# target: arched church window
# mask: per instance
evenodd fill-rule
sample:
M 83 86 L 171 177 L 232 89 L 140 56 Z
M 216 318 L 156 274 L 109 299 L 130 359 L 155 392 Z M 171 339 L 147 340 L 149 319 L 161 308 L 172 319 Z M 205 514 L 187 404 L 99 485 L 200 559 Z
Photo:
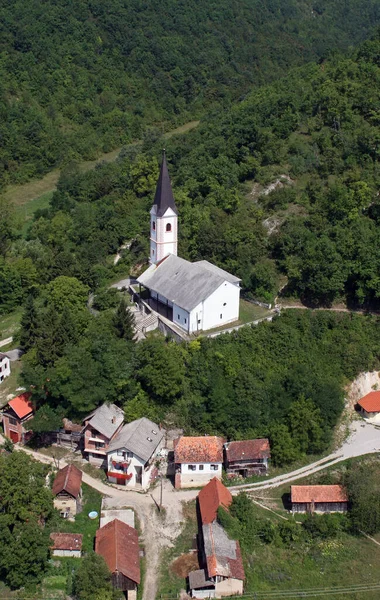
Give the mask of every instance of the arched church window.
M 152 228 L 154 232 L 156 229 L 156 224 L 154 220 L 152 223 Z
M 172 229 L 172 227 L 170 223 L 169 222 L 166 226 L 166 232 L 170 232 Z

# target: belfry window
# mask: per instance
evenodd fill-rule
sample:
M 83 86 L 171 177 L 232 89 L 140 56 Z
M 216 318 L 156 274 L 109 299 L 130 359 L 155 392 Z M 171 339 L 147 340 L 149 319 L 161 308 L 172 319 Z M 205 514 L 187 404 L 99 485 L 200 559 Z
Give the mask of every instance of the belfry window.
M 156 229 L 156 223 L 154 220 L 152 223 L 152 228 L 154 232 Z
M 170 232 L 172 229 L 172 227 L 170 223 L 169 222 L 166 226 L 166 232 Z

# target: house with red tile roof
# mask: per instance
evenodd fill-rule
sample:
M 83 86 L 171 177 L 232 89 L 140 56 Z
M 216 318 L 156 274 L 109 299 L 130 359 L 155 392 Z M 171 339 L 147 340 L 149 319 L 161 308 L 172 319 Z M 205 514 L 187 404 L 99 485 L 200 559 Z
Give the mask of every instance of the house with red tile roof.
M 54 507 L 59 510 L 62 517 L 70 519 L 74 519 L 81 505 L 82 491 L 81 487 L 82 481 L 82 472 L 75 466 L 71 464 L 58 471 L 52 486 L 52 492 L 54 496 Z
M 23 425 L 34 416 L 34 408 L 31 401 L 31 393 L 26 392 L 10 400 L 3 411 L 3 424 L 4 434 L 14 443 L 26 443 L 32 435 L 32 432 L 27 431 Z
M 269 440 L 265 438 L 263 439 L 258 439 L 238 441 L 232 441 L 224 444 L 224 463 L 227 474 L 232 477 L 237 476 L 247 477 L 252 475 L 261 474 L 266 474 L 268 469 L 268 463 L 270 456 L 270 449 Z
M 222 474 L 223 452 L 223 439 L 216 436 L 211 436 L 189 437 L 183 436 L 175 440 L 174 447 L 175 477 L 175 488 L 181 488 L 196 487 L 206 485 L 209 481 L 215 477 L 221 480 Z
M 95 552 L 103 557 L 112 575 L 112 583 L 115 588 L 124 592 L 127 600 L 136 600 L 137 594 L 137 588 L 140 583 L 140 560 L 138 534 L 136 530 L 118 519 L 115 519 L 110 522 L 99 529 L 96 534 L 95 548 Z
M 242 595 L 245 576 L 239 541 L 230 539 L 222 526 L 217 519 L 217 512 L 220 507 L 227 509 L 233 500 L 229 490 L 215 477 L 202 489 L 198 496 L 199 518 L 199 547 L 200 563 L 203 568 L 189 573 L 189 585 L 191 596 L 195 598 L 219 598 Z
M 357 403 L 361 413 L 364 418 L 372 419 L 377 417 L 380 412 L 380 391 L 372 391 L 360 399 Z
M 292 513 L 321 513 L 346 512 L 348 507 L 348 498 L 347 493 L 344 487 L 340 485 L 293 485 L 291 488 Z
M 82 534 L 70 533 L 50 533 L 50 539 L 52 540 L 52 544 L 50 547 L 52 556 L 69 557 L 81 557 L 83 536 Z

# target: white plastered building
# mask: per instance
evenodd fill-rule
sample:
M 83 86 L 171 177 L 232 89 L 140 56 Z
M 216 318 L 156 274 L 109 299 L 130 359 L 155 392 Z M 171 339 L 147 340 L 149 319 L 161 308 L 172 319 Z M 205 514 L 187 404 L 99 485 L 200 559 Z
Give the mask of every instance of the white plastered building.
M 195 333 L 199 331 L 208 330 L 236 322 L 239 318 L 240 279 L 224 270 L 204 260 L 192 263 L 177 256 L 178 216 L 164 152 L 153 205 L 150 214 L 150 266 L 136 281 L 148 291 L 149 296 L 147 300 L 152 309 L 164 316 L 188 333 Z

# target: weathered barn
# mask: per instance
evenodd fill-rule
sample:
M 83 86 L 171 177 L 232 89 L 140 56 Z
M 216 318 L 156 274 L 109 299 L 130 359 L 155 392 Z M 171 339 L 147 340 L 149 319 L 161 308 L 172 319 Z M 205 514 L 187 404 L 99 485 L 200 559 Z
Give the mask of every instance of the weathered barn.
M 140 583 L 140 562 L 138 535 L 135 529 L 117 519 L 115 519 L 110 522 L 99 529 L 96 534 L 95 551 L 99 555 L 103 556 L 112 575 L 112 583 L 115 588 L 124 592 L 126 596 L 127 600 L 136 600 L 137 594 L 137 588 Z
M 61 515 L 65 518 L 73 519 L 81 507 L 81 502 L 82 492 L 81 488 L 82 478 L 82 472 L 78 468 L 71 464 L 58 471 L 52 487 L 52 491 L 54 496 L 54 507 L 59 510 Z
M 348 505 L 348 498 L 347 493 L 344 487 L 340 485 L 312 485 L 308 486 L 294 485 L 291 488 L 292 513 L 321 513 L 346 512 Z
M 235 441 L 229 442 L 224 445 L 224 461 L 227 474 L 234 476 L 238 475 L 245 477 L 257 474 L 266 474 L 268 469 L 268 463 L 270 456 L 270 448 L 268 439 L 252 439 L 254 440 Z

